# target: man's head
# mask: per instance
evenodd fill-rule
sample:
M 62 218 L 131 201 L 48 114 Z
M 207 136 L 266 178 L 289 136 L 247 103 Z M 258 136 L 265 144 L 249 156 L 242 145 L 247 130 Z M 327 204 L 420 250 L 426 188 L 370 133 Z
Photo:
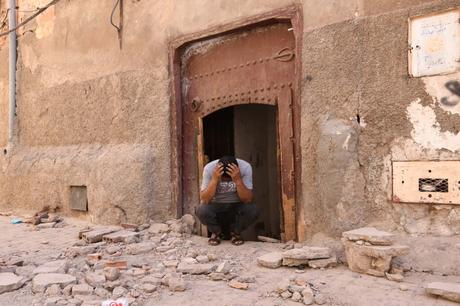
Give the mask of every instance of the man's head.
M 230 177 L 227 172 L 228 171 L 228 167 L 230 164 L 234 164 L 238 166 L 238 164 L 236 158 L 233 156 L 224 156 L 219 159 L 219 163 L 220 163 L 223 165 L 224 169 L 224 174 L 221 176 L 229 178 Z

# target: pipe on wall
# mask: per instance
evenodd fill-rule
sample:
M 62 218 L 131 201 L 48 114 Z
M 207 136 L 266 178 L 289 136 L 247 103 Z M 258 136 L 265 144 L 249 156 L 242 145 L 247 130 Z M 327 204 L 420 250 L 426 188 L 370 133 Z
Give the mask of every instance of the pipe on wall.
M 14 131 L 14 125 L 16 113 L 16 73 L 17 51 L 17 38 L 16 31 L 12 31 L 9 35 L 9 109 L 8 132 L 8 145 L 9 147 L 13 145 Z M 8 22 L 9 26 L 9 30 L 16 28 L 16 0 L 9 0 L 9 4 L 8 7 L 9 11 Z

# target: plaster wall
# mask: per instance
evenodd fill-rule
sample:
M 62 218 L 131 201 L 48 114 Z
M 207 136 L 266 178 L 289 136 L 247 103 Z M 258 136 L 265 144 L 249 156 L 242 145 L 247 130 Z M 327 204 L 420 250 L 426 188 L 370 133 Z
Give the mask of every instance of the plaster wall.
M 43 205 L 56 205 L 66 212 L 68 185 L 87 184 L 90 204 L 89 218 L 97 222 L 112 223 L 125 219 L 134 222 L 172 217 L 175 210 L 171 206 L 170 159 L 170 77 L 168 73 L 168 43 L 178 37 L 293 4 L 299 5 L 303 16 L 301 95 L 301 196 L 299 202 L 299 238 L 304 239 L 320 231 L 335 235 L 352 227 L 369 224 L 416 233 L 459 234 L 459 207 L 421 204 L 395 204 L 391 202 L 391 160 L 458 159 L 460 121 L 457 104 L 450 106 L 441 102 L 446 95 L 445 82 L 458 80 L 458 74 L 425 78 L 409 78 L 407 71 L 407 17 L 460 6 L 460 0 L 335 0 L 324 3 L 312 0 L 207 0 L 125 1 L 124 14 L 123 47 L 120 51 L 116 30 L 108 22 L 114 1 L 60 1 L 60 2 L 20 31 L 18 66 L 18 112 L 15 148 L 0 158 L 1 173 L 0 210 L 40 209 Z M 0 146 L 6 146 L 8 44 L 0 37 Z M 26 9 L 48 2 L 43 0 L 20 0 L 19 6 Z M 448 102 L 454 103 L 457 98 L 449 95 Z M 5 1 L 0 1 L 0 11 L 6 7 Z M 424 124 L 426 118 L 432 123 L 431 127 Z

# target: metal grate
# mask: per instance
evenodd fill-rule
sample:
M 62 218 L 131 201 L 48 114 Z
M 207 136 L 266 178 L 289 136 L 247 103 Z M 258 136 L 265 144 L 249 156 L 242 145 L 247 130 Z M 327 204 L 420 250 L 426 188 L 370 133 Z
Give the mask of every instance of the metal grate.
M 419 178 L 419 191 L 422 192 L 438 192 L 447 193 L 448 191 L 448 179 L 428 178 Z

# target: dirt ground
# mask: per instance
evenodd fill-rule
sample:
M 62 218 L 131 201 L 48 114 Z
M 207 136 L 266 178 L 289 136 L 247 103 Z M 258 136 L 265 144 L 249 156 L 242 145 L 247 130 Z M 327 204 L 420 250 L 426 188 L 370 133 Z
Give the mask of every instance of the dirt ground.
M 325 305 L 369 305 L 373 306 L 384 305 L 418 306 L 425 305 L 458 305 L 452 302 L 424 294 L 423 284 L 427 282 L 440 281 L 460 282 L 460 247 L 460 237 L 400 237 L 400 241 L 412 247 L 409 255 L 401 259 L 401 263 L 406 271 L 403 283 L 395 282 L 382 278 L 359 274 L 349 271 L 344 263 L 329 269 L 300 269 L 284 267 L 272 269 L 259 266 L 256 261 L 257 257 L 269 252 L 284 251 L 285 244 L 279 243 L 247 242 L 241 246 L 234 246 L 227 241 L 216 247 L 208 246 L 205 238 L 197 236 L 189 236 L 182 239 L 176 247 L 178 251 L 170 252 L 168 256 L 153 251 L 137 255 L 128 255 L 124 250 L 125 245 L 119 245 L 122 251 L 118 255 L 128 260 L 143 261 L 148 265 L 156 267 L 166 260 L 180 260 L 192 249 L 201 254 L 214 254 L 218 263 L 227 260 L 232 267 L 230 271 L 240 277 L 254 278 L 249 282 L 249 290 L 240 290 L 229 287 L 226 280 L 214 281 L 206 275 L 183 275 L 187 289 L 182 292 L 173 292 L 161 284 L 152 294 L 142 294 L 129 305 L 303 305 L 288 299 L 284 300 L 274 292 L 281 281 L 301 276 L 308 278 L 308 283 L 325 297 Z M 65 219 L 65 227 L 36 230 L 29 224 L 10 224 L 11 217 L 0 217 L 1 246 L 0 258 L 6 261 L 12 258 L 24 259 L 24 266 L 33 268 L 49 261 L 66 258 L 77 267 L 82 267 L 82 258 L 68 256 L 67 250 L 75 244 L 79 245 L 78 231 L 89 224 L 73 219 Z M 33 294 L 30 280 L 23 287 L 15 291 L 0 294 L 0 305 L 53 305 L 44 294 Z M 338 258 L 342 259 L 340 244 L 332 239 L 321 239 L 317 237 L 310 244 L 331 246 L 338 254 Z M 100 305 L 105 298 L 93 295 L 83 305 Z M 163 273 L 174 272 L 175 268 L 162 268 Z M 81 273 L 76 271 L 77 281 L 81 283 Z M 152 239 L 152 236 L 145 235 L 144 241 Z M 64 305 L 67 300 L 63 300 L 55 305 Z

